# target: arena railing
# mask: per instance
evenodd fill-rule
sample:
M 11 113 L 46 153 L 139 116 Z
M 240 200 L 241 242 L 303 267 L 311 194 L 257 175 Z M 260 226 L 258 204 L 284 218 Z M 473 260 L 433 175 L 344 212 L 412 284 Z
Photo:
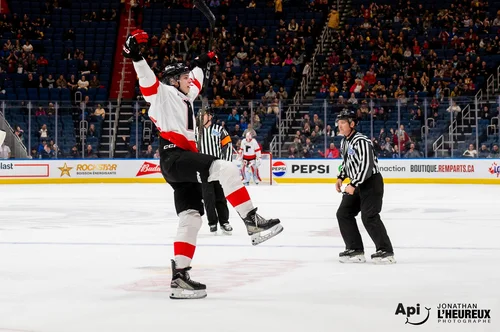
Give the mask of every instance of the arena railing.
M 239 136 L 235 134 L 236 121 L 229 121 L 229 115 L 234 108 L 240 117 L 246 116 L 242 126 L 249 124 L 257 126 L 256 135 L 264 150 L 272 152 L 275 157 L 287 157 L 297 134 L 301 146 L 305 145 L 305 139 L 313 135 L 315 114 L 320 133 L 313 138 L 313 153 L 305 155 L 312 158 L 318 158 L 328 150 L 330 143 L 334 143 L 337 148 L 341 138 L 336 127 L 336 115 L 346 107 L 359 114 L 358 130 L 365 134 L 381 145 L 380 138 L 389 135 L 394 150 L 390 157 L 403 158 L 413 141 L 422 158 L 448 157 L 461 158 L 471 143 L 478 153 L 483 143 L 490 149 L 500 141 L 498 126 L 499 96 L 491 105 L 482 95 L 439 98 L 404 97 L 393 99 L 364 98 L 360 95 L 340 101 L 337 95 L 331 98 L 328 93 L 319 92 L 312 104 L 295 104 L 295 100 L 226 100 L 224 106 L 215 108 L 217 114 L 216 121 L 225 124 L 227 129 L 235 138 L 235 150 L 239 139 L 243 138 L 243 129 Z M 36 158 L 41 158 L 43 147 L 41 143 L 44 138 L 52 150 L 51 158 L 84 157 L 110 158 L 110 152 L 116 148 L 115 157 L 141 158 L 150 144 L 156 150 L 158 144 L 156 128 L 147 116 L 148 106 L 144 101 L 121 105 L 122 111 L 115 121 L 106 121 L 116 108 L 116 103 L 103 102 L 106 115 L 103 119 L 94 115 L 97 102 L 92 106 L 88 106 L 83 102 L 79 104 L 43 101 L 2 101 L 0 105 L 4 126 L 12 135 L 9 143 L 14 158 L 23 158 L 23 152 Z M 115 145 L 103 132 L 116 133 L 118 139 Z M 307 114 L 311 123 L 309 131 L 304 130 L 304 118 Z M 93 147 L 90 155 L 86 152 L 88 144 Z M 199 108 L 199 101 L 195 101 L 195 113 Z M 292 104 L 294 112 L 286 112 Z M 407 135 L 397 135 L 403 129 Z M 120 141 L 122 154 L 118 153 Z M 327 125 L 332 128 L 326 133 Z M 305 157 L 302 150 L 299 157 Z M 485 113 L 485 107 L 490 111 Z

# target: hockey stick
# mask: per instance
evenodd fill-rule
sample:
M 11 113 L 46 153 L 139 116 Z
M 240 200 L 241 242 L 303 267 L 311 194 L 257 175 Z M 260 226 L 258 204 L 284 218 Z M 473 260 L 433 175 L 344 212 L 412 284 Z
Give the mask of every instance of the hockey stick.
M 216 20 L 214 15 L 209 8 L 204 0 L 193 0 L 195 7 L 199 9 L 202 13 L 208 20 L 210 25 L 210 35 L 208 51 L 211 51 L 211 46 L 213 39 L 213 31 L 215 27 Z
M 210 27 L 210 34 L 207 53 L 211 51 L 212 51 L 213 35 L 213 31 L 215 27 L 215 24 L 216 20 L 214 15 L 209 8 L 204 0 L 193 0 L 195 7 L 199 9 L 202 14 L 208 19 Z M 205 72 L 205 75 L 203 85 L 203 91 L 206 96 L 206 89 L 207 83 L 209 79 L 210 73 L 210 66 L 208 66 Z M 203 98 L 202 101 L 203 103 Z
M 199 9 L 202 14 L 208 19 L 210 27 L 210 34 L 207 53 L 212 51 L 213 33 L 215 26 L 216 20 L 214 15 L 209 8 L 204 0 L 193 0 L 194 6 Z M 206 108 L 208 104 L 208 97 L 206 102 L 203 97 L 207 97 L 206 88 L 207 90 L 207 84 L 210 77 L 210 72 L 211 66 L 208 66 L 205 71 L 204 79 L 202 89 L 203 95 L 200 94 L 200 98 L 202 103 L 202 109 Z M 200 140 L 202 135 L 202 126 L 200 125 L 198 130 L 199 130 L 198 140 Z M 200 117 L 199 118 L 199 123 L 202 124 L 201 113 L 199 113 Z

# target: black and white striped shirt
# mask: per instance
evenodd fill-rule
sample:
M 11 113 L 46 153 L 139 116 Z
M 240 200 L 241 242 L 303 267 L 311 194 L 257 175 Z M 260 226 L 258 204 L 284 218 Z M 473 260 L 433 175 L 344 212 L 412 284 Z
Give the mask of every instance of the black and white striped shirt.
M 212 124 L 208 127 L 202 129 L 201 133 L 201 137 L 198 138 L 198 146 L 199 152 L 217 157 L 219 159 L 230 161 L 232 160 L 232 143 L 231 138 L 227 131 L 221 126 L 216 124 Z
M 371 140 L 364 135 L 356 131 L 350 138 L 344 138 L 341 142 L 341 155 L 343 159 L 340 173 L 338 178 L 343 180 L 348 177 L 352 186 L 356 187 L 364 182 L 374 174 L 380 173 L 378 166 L 378 160 L 374 152 L 374 149 Z

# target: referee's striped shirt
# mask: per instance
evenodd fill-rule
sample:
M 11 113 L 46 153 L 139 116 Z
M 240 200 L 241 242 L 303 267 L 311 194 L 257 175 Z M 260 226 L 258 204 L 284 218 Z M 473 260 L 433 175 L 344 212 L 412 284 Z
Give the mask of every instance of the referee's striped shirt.
M 358 132 L 356 132 L 348 138 L 344 138 L 341 142 L 341 154 L 343 159 L 342 164 L 341 171 L 338 178 L 343 180 L 348 177 L 352 186 L 356 187 L 364 182 L 374 174 L 380 173 L 378 166 L 378 160 L 375 154 L 371 140 L 364 135 Z
M 221 126 L 216 124 L 212 124 L 206 128 L 204 127 L 201 133 L 201 137 L 198 138 L 198 148 L 200 153 L 211 155 L 220 159 L 231 161 L 232 159 L 232 143 L 231 138 L 226 130 Z

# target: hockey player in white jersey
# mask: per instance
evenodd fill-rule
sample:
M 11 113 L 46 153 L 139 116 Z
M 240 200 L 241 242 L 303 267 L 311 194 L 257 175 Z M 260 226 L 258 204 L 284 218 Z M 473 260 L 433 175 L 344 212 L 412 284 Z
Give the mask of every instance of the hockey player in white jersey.
M 251 133 L 247 132 L 245 139 L 241 143 L 239 151 L 241 155 L 242 159 L 242 165 L 241 169 L 243 173 L 244 180 L 244 184 L 248 186 L 252 177 L 254 182 L 257 186 L 261 181 L 259 173 L 259 168 L 261 164 L 261 149 L 257 141 L 253 138 Z
M 217 159 L 212 156 L 198 153 L 195 138 L 195 118 L 193 110 L 193 102 L 200 92 L 204 77 L 203 71 L 216 57 L 214 53 L 203 54 L 194 60 L 190 67 L 180 63 L 167 66 L 164 71 L 160 82 L 141 54 L 141 44 L 148 44 L 148 34 L 142 30 L 135 30 L 127 39 L 123 47 L 123 56 L 132 59 L 134 67 L 139 79 L 140 88 L 145 100 L 150 103 L 149 116 L 158 129 L 160 138 L 160 168 L 165 179 L 174 190 L 174 201 L 179 220 L 177 235 L 174 242 L 174 254 L 175 258 L 172 263 L 171 299 L 187 299 L 202 298 L 206 296 L 206 286 L 190 279 L 188 271 L 195 251 L 198 232 L 202 224 L 201 216 L 204 211 L 202 200 L 201 182 L 219 181 L 229 203 L 236 209 L 246 226 L 247 232 L 251 237 L 253 246 L 261 243 L 279 234 L 283 229 L 279 219 L 266 219 L 257 214 L 246 188 L 241 183 L 237 166 L 231 162 Z

